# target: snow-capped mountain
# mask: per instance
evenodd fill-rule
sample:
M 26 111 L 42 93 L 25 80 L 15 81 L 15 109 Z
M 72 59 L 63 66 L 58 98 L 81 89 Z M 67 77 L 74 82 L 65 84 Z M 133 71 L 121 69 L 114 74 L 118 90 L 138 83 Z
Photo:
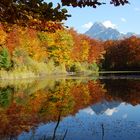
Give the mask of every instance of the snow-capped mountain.
M 134 35 L 139 36 L 134 33 L 128 32 L 130 33 L 125 34 L 121 33 L 116 29 L 115 29 L 108 27 L 110 28 L 105 27 L 102 23 L 97 22 L 93 24 L 93 25 L 85 34 L 91 37 L 92 38 L 98 39 L 101 40 L 116 40 L 124 38 L 126 38 L 130 37 Z

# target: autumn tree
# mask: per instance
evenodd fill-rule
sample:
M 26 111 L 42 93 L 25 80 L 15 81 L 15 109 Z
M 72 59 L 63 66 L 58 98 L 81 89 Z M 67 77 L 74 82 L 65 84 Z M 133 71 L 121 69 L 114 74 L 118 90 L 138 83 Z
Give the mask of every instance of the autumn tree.
M 87 61 L 88 57 L 89 48 L 89 44 L 87 40 L 85 35 L 79 34 L 74 30 L 72 29 L 70 29 L 69 32 L 71 34 L 74 41 L 73 48 L 72 47 L 72 52 L 71 56 L 74 61 L 82 62 Z
M 104 44 L 105 50 L 106 52 L 104 56 L 104 60 L 102 66 L 103 64 L 103 69 L 108 70 L 139 70 L 140 68 L 140 50 L 140 39 L 134 36 L 132 37 L 118 41 L 106 41 Z
M 68 66 L 72 63 L 71 54 L 72 49 L 73 45 L 73 40 L 71 35 L 65 30 L 59 30 L 61 31 L 56 31 L 56 33 L 55 34 L 51 33 L 48 33 L 47 37 L 48 39 L 47 43 L 48 45 L 47 49 L 48 55 L 48 59 L 52 59 L 54 61 L 55 65 L 55 66 L 62 65 L 67 67 Z

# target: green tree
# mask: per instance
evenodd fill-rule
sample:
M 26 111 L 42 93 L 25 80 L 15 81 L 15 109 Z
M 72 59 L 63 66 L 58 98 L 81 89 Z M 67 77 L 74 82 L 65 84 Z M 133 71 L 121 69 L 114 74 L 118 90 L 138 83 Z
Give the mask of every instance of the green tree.
M 0 53 L 0 68 L 9 69 L 12 65 L 10 57 L 10 55 L 7 48 L 3 47 Z

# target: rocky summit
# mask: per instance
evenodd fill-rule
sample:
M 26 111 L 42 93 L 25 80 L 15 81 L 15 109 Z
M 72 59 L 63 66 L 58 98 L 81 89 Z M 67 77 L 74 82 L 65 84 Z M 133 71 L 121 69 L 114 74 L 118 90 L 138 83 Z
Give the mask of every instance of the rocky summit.
M 107 40 L 117 40 L 130 37 L 134 35 L 136 36 L 140 36 L 138 35 L 137 35 L 134 33 L 129 32 L 125 34 L 121 33 L 116 29 L 109 27 L 108 28 L 103 25 L 103 24 L 99 22 L 95 22 L 97 23 L 94 23 L 92 27 L 86 32 L 84 33 L 89 36 L 90 36 L 90 37 L 95 39 L 104 40 L 104 41 Z

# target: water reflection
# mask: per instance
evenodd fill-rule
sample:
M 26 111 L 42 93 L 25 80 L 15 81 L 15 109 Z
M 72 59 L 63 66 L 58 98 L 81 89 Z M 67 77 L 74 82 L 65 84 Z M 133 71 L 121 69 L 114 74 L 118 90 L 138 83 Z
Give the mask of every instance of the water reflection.
M 101 80 L 85 78 L 76 78 L 62 77 L 53 79 L 55 78 L 42 79 L 34 81 L 28 80 L 1 82 L 0 85 L 0 138 L 5 140 L 9 139 L 30 140 L 44 140 L 48 139 L 55 140 L 65 139 L 72 140 L 88 140 L 92 139 L 101 140 L 121 140 L 130 139 L 140 140 L 140 121 L 139 117 L 140 113 L 140 81 L 137 79 L 101 79 Z

